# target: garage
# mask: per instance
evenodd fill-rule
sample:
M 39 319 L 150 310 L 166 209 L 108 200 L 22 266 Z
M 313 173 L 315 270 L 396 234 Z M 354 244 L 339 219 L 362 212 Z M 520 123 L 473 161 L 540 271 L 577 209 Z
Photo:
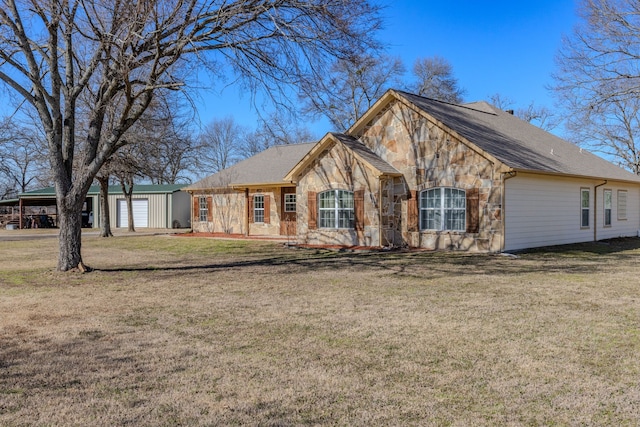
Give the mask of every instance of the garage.
M 137 198 L 132 200 L 132 209 L 133 213 L 134 227 L 139 228 L 148 228 L 149 206 L 148 199 L 139 199 Z M 128 227 L 128 211 L 127 204 L 125 199 L 118 199 L 117 204 L 117 228 L 124 228 Z

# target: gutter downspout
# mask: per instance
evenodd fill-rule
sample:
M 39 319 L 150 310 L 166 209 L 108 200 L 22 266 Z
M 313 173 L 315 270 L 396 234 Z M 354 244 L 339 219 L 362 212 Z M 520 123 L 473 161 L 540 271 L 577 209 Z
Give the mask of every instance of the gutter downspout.
M 605 179 L 604 182 L 594 187 L 594 242 L 598 241 L 597 240 L 597 188 L 605 185 L 609 182 Z
M 502 220 L 503 224 L 502 237 L 501 248 L 500 252 L 504 252 L 506 243 L 506 230 L 507 232 L 506 225 L 506 181 L 517 176 L 517 171 L 506 172 L 501 174 L 502 184 Z

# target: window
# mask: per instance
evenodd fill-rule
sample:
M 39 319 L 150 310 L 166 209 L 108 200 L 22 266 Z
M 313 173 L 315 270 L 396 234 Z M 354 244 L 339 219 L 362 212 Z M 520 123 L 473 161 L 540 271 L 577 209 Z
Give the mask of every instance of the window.
M 422 192 L 420 196 L 420 230 L 436 230 L 465 231 L 466 227 L 466 194 L 464 190 L 452 188 L 432 188 Z
M 205 197 L 199 197 L 198 204 L 199 209 L 198 213 L 198 217 L 199 221 L 204 222 L 206 222 L 208 218 L 208 207 L 207 198 Z
M 319 194 L 319 228 L 339 228 L 343 229 L 354 228 L 354 201 L 353 192 L 341 190 L 331 190 Z
M 612 222 L 612 190 L 605 189 L 603 194 L 604 196 L 604 226 L 611 226 Z
M 254 195 L 253 214 L 254 222 L 259 223 L 265 222 L 264 221 L 265 208 L 264 203 L 264 195 Z
M 589 228 L 589 220 L 590 214 L 589 210 L 590 204 L 590 190 L 582 187 L 581 192 L 581 227 L 585 228 Z
M 285 212 L 296 212 L 296 195 L 295 193 L 291 193 L 289 194 L 285 194 L 284 197 L 285 197 L 284 202 L 285 208 Z
M 627 218 L 627 191 L 625 190 L 618 190 L 618 196 L 617 205 L 618 203 L 617 214 L 618 220 L 626 220 Z

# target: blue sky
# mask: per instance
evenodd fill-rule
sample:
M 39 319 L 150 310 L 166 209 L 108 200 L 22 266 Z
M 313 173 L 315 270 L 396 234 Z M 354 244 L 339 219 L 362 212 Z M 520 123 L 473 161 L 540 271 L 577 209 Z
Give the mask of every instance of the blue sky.
M 514 101 L 514 108 L 526 107 L 530 102 L 553 109 L 553 99 L 546 87 L 553 82 L 550 75 L 554 70 L 554 57 L 560 45 L 562 36 L 570 33 L 576 22 L 575 0 L 539 0 L 535 1 L 475 0 L 399 0 L 389 2 L 384 12 L 385 28 L 380 35 L 381 40 L 389 45 L 389 54 L 399 56 L 409 70 L 417 58 L 438 55 L 450 62 L 461 87 L 466 90 L 465 101 L 487 100 L 490 96 L 497 93 Z M 249 96 L 242 96 L 239 89 L 231 86 L 218 93 L 201 94 L 203 99 L 199 106 L 200 118 L 204 124 L 216 117 L 231 115 L 240 123 L 249 127 L 255 127 L 257 118 Z M 311 124 L 312 129 L 320 136 L 333 129 L 325 122 Z

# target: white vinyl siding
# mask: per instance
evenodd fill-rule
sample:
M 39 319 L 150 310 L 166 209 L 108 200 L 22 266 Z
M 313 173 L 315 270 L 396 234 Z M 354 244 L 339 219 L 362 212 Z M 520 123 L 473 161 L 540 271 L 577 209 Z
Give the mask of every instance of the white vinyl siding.
M 504 210 L 505 226 L 505 250 L 514 250 L 535 247 L 592 241 L 594 237 L 593 227 L 580 229 L 581 214 L 581 188 L 592 188 L 601 182 L 569 178 L 563 179 L 538 175 L 520 173 L 515 177 L 505 181 L 506 190 Z M 628 192 L 628 216 L 632 221 L 613 221 L 612 226 L 603 228 L 603 218 L 602 209 L 599 209 L 596 234 L 598 239 L 638 235 L 640 208 L 639 187 L 627 184 L 609 182 L 615 195 L 620 189 Z M 597 194 L 590 192 L 590 205 L 593 206 L 593 198 L 597 196 L 597 206 L 603 206 L 603 191 L 599 188 Z M 590 209 L 589 224 L 594 225 L 593 209 Z M 612 217 L 617 218 L 616 202 L 614 199 Z

